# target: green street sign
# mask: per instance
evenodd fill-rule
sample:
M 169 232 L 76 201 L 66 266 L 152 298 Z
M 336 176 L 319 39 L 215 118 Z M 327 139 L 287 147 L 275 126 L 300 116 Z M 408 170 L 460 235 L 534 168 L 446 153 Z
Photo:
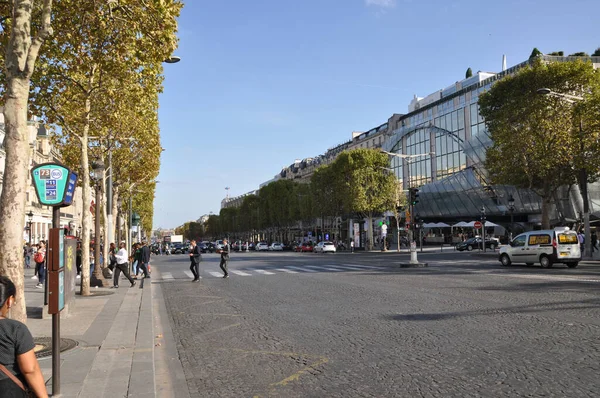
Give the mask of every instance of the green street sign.
M 74 195 L 77 181 L 77 175 L 61 164 L 55 163 L 46 163 L 34 167 L 31 172 L 33 182 L 39 202 L 44 205 L 61 207 L 70 206 L 73 202 Z

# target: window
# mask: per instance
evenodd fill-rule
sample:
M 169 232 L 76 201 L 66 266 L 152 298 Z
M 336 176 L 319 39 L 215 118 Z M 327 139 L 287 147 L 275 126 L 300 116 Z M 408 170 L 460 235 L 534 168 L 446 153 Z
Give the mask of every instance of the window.
M 529 236 L 528 244 L 529 246 L 538 245 L 551 245 L 551 239 L 550 235 L 544 234 L 533 234 Z
M 525 246 L 526 239 L 526 235 L 521 235 L 519 236 L 518 236 L 513 240 L 512 245 L 514 247 L 521 247 Z

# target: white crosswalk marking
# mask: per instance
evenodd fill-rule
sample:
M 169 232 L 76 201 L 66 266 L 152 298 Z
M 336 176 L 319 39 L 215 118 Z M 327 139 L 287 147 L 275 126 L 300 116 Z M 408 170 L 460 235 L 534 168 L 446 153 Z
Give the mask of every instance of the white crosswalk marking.
M 251 274 L 241 271 L 233 270 L 228 271 L 237 275 L 246 276 L 251 276 Z
M 184 271 L 185 275 L 191 278 L 194 278 L 194 276 L 192 272 L 190 271 Z M 199 279 L 202 279 L 201 275 L 200 277 L 199 275 Z
M 273 274 L 275 273 L 271 272 L 265 270 L 257 269 L 253 271 L 255 271 L 255 272 L 266 275 L 275 275 Z
M 325 266 L 305 266 L 314 269 L 321 270 L 332 271 L 339 272 L 343 271 L 340 269 L 327 267 Z
M 362 271 L 366 270 L 366 269 L 358 267 L 346 265 L 339 265 L 329 264 L 331 265 L 327 265 L 327 267 L 332 267 L 339 268 L 342 270 L 347 270 Z
M 284 268 L 295 270 L 302 272 L 306 272 L 313 273 L 319 272 L 318 271 L 301 267 L 293 266 L 287 266 Z
M 298 272 L 290 270 L 283 268 L 277 268 L 279 269 L 274 269 L 281 272 L 291 273 L 295 274 L 298 273 Z
M 223 274 L 218 272 L 212 271 L 210 272 L 209 272 L 212 276 L 217 277 L 223 277 Z
M 162 272 L 161 275 L 163 280 L 170 280 L 174 279 L 173 275 L 169 272 Z
M 374 269 L 385 268 L 382 266 L 369 266 L 353 264 L 340 264 L 344 266 L 359 268 L 364 269 Z

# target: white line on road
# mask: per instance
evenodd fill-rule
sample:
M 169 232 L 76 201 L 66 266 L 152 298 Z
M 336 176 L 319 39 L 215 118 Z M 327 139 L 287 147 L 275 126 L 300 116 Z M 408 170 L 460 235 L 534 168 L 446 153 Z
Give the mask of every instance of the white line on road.
M 532 279 L 551 280 L 569 282 L 583 282 L 600 283 L 600 279 L 581 279 L 573 277 L 564 277 L 548 275 L 527 275 L 525 274 L 521 275 L 517 274 L 499 273 L 493 273 L 488 274 L 492 276 L 507 277 L 528 279 Z
M 215 277 L 223 277 L 223 274 L 215 271 L 212 271 L 208 273 Z
M 274 275 L 275 273 L 260 269 L 255 269 L 254 271 L 261 274 L 268 275 Z
M 233 270 L 228 271 L 237 275 L 244 276 L 251 276 L 251 274 L 241 271 Z
M 298 273 L 298 272 L 290 270 L 284 268 L 280 268 L 278 269 L 274 269 L 281 272 L 291 273 L 296 274 L 294 273 Z
M 192 272 L 190 271 L 184 271 L 184 272 L 188 277 L 193 278 L 194 278 L 194 276 Z M 202 279 L 201 275 L 200 277 L 199 275 L 199 279 Z
M 286 268 L 299 271 L 302 272 L 307 272 L 314 273 L 319 272 L 311 269 L 308 269 L 303 267 L 293 266 L 287 266 L 284 268 Z
M 341 264 L 339 265 L 334 264 L 330 264 L 326 266 L 329 267 L 336 267 L 341 269 L 342 270 L 348 270 L 361 271 L 365 271 L 366 269 L 361 267 L 346 265 Z
M 386 268 L 383 266 L 371 266 L 352 264 L 339 264 L 342 265 L 351 267 L 355 267 L 363 269 L 375 269 Z
M 163 272 L 165 273 L 161 273 L 161 276 L 163 280 L 170 280 L 174 279 L 173 275 L 172 274 L 168 272 Z
M 327 267 L 325 266 L 305 266 L 313 269 L 329 271 L 341 272 L 342 270 L 340 269 Z

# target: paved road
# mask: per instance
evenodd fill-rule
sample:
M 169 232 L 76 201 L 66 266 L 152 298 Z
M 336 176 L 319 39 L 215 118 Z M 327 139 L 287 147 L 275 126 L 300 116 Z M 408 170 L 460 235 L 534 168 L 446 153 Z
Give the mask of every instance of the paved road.
M 598 397 L 600 389 L 599 298 L 600 266 L 582 266 L 578 269 L 525 267 L 502 268 L 494 257 L 480 257 L 465 253 L 425 254 L 419 259 L 428 261 L 431 267 L 418 269 L 389 268 L 390 264 L 400 260 L 396 255 L 363 253 L 330 255 L 250 252 L 232 255 L 230 279 L 221 279 L 217 255 L 204 255 L 201 283 L 191 283 L 187 255 L 153 257 L 153 283 L 161 283 L 191 397 L 497 397 L 532 396 Z

